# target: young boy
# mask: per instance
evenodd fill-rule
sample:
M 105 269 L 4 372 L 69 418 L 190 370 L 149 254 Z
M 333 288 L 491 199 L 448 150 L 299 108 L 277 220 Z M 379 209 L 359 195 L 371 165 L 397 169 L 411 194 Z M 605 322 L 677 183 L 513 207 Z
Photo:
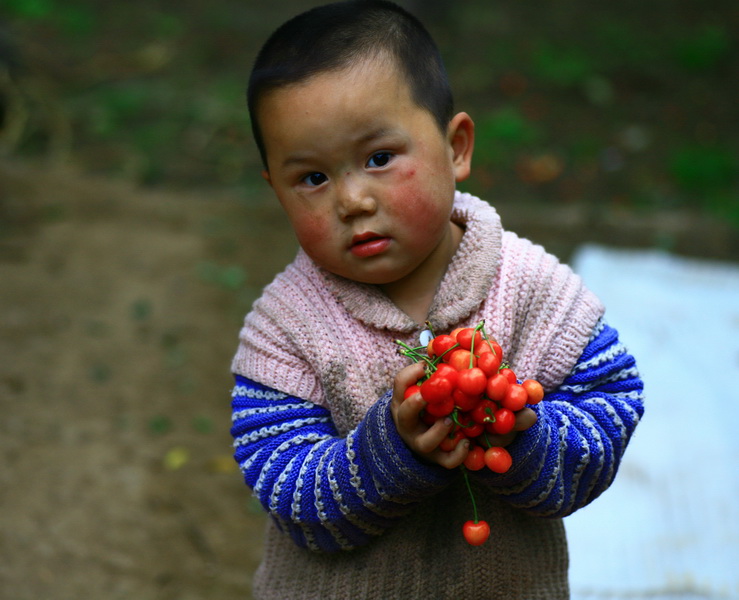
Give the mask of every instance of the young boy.
M 258 55 L 249 84 L 249 108 L 266 178 L 289 218 L 302 248 L 294 261 L 269 285 L 246 318 L 234 362 L 233 429 L 235 456 L 248 484 L 270 515 L 263 560 L 253 580 L 257 599 L 435 598 L 568 599 L 568 556 L 562 518 L 593 500 L 611 484 L 628 441 L 642 413 L 642 382 L 616 331 L 604 323 L 602 305 L 572 272 L 540 247 L 503 230 L 494 208 L 454 188 L 469 175 L 474 139 L 474 124 L 466 112 L 455 113 L 445 71 L 432 39 L 416 19 L 389 2 L 341 2 L 313 9 L 287 22 L 271 36 Z M 452 426 L 443 419 L 428 427 L 421 418 L 425 403 L 418 393 L 404 400 L 404 390 L 423 375 L 423 368 L 397 353 L 396 338 L 415 346 L 427 320 L 437 334 L 483 321 L 519 377 L 539 380 L 547 392 L 544 401 L 519 411 L 514 431 L 492 440 L 507 447 L 514 460 L 508 473 L 469 472 L 480 515 L 490 523 L 491 536 L 483 546 L 468 546 L 460 530 L 472 512 L 459 469 L 469 450 L 464 442 L 448 453 L 438 447 Z

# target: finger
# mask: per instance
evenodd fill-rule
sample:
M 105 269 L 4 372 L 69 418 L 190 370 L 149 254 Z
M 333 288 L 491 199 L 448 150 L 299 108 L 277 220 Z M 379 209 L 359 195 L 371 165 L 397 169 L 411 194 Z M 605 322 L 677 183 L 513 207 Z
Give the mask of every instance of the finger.
M 402 402 L 405 391 L 408 387 L 415 384 L 424 374 L 424 367 L 422 363 L 415 363 L 404 368 L 398 372 L 394 380 L 393 391 L 393 401 L 397 403 Z
M 536 412 L 530 408 L 526 407 L 516 413 L 516 419 L 513 430 L 506 434 L 500 435 L 488 434 L 487 438 L 490 444 L 494 446 L 500 446 L 504 447 L 510 445 L 516 437 L 517 433 L 528 429 L 535 424 L 538 418 Z
M 501 435 L 491 434 L 487 434 L 486 441 L 492 446 L 499 446 L 504 447 L 511 444 L 515 438 L 518 432 L 513 431 L 506 434 Z
M 401 431 L 415 431 L 420 423 L 420 414 L 426 404 L 419 393 L 410 396 L 401 403 L 391 408 L 395 418 L 397 428 Z
M 451 420 L 447 418 L 437 420 L 437 421 L 425 431 L 419 434 L 414 441 L 414 446 L 419 453 L 426 454 L 432 454 L 439 445 L 449 433 L 453 424 Z
M 444 452 L 439 450 L 434 453 L 435 454 L 434 459 L 437 464 L 448 469 L 454 469 L 463 463 L 469 452 L 470 444 L 469 440 L 465 439 L 460 441 L 458 445 L 450 452 Z
M 514 431 L 523 431 L 533 426 L 538 419 L 537 414 L 533 409 L 526 407 L 521 410 L 522 411 L 517 412 L 514 427 Z

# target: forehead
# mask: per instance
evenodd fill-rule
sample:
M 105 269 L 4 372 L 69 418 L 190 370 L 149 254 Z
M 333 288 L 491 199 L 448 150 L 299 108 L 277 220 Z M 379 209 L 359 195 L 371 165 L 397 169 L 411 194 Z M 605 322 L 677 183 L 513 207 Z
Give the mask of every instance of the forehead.
M 362 144 L 390 134 L 409 140 L 428 133 L 431 126 L 438 135 L 438 130 L 431 114 L 413 101 L 409 87 L 393 64 L 378 59 L 341 69 L 318 74 L 304 81 L 279 88 L 267 93 L 258 109 L 258 117 L 267 159 L 271 166 L 301 163 L 306 157 L 321 155 L 326 157 L 335 156 L 360 148 Z
M 328 121 L 346 116 L 350 112 L 370 114 L 376 111 L 405 110 L 420 109 L 413 100 L 410 86 L 391 58 L 377 56 L 337 69 L 318 73 L 298 82 L 278 87 L 265 93 L 257 106 L 257 114 L 262 130 L 266 134 L 268 119 L 280 116 L 288 116 L 296 119 L 322 111 L 322 117 Z

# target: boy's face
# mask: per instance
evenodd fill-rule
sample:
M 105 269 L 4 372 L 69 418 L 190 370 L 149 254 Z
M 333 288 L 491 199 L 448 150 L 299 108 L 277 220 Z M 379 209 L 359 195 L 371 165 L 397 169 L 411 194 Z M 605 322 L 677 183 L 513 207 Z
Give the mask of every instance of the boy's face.
M 275 90 L 261 100 L 258 115 L 266 149 L 268 169 L 264 174 L 287 214 L 303 249 L 316 263 L 331 272 L 356 281 L 380 285 L 400 282 L 421 272 L 440 277 L 448 265 L 453 234 L 450 220 L 455 184 L 469 175 L 474 125 L 465 113 L 458 114 L 450 123 L 449 130 L 443 135 L 431 114 L 415 104 L 406 85 L 388 61 L 373 59 L 343 70 L 322 73 L 300 83 Z

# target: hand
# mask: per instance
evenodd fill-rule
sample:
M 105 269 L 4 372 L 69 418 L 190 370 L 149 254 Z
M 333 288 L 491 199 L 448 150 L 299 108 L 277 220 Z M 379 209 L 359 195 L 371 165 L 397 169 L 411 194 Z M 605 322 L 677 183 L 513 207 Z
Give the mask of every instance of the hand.
M 418 392 L 404 400 L 404 393 L 407 388 L 417 382 L 424 375 L 424 365 L 420 363 L 415 363 L 401 370 L 395 377 L 392 400 L 390 407 L 394 422 L 398 433 L 410 450 L 423 459 L 449 469 L 453 469 L 462 464 L 467 455 L 469 448 L 469 440 L 462 440 L 452 452 L 444 452 L 437 447 L 449 433 L 453 424 L 451 419 L 440 420 L 430 427 L 423 423 L 420 418 L 420 414 L 426 404 Z
M 486 436 L 487 441 L 493 446 L 508 446 L 513 442 L 519 432 L 524 431 L 534 425 L 537 420 L 537 414 L 530 407 L 525 407 L 516 413 L 515 425 L 512 431 L 503 435 L 497 435 L 489 433 Z

